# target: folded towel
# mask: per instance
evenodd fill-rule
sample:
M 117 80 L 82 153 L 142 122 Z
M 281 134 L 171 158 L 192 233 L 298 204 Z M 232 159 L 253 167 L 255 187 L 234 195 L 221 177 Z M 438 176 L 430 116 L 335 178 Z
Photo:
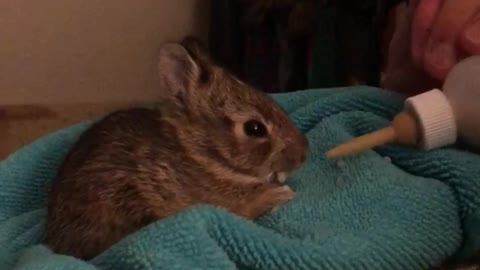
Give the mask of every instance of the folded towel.
M 253 222 L 244 220 L 217 207 L 200 205 L 161 221 L 156 222 L 129 236 L 91 261 L 83 261 L 53 253 L 43 244 L 47 194 L 51 180 L 69 148 L 89 125 L 88 121 L 56 132 L 27 146 L 0 163 L 0 269 L 28 270 L 33 269 L 76 269 L 80 270 L 109 269 L 289 269 L 424 269 L 437 264 L 452 256 L 463 258 L 480 250 L 480 156 L 459 149 L 449 148 L 425 153 L 405 147 L 389 146 L 344 159 L 340 165 L 334 160 L 327 160 L 323 155 L 328 149 L 353 137 L 385 126 L 392 117 L 401 110 L 403 98 L 394 94 L 371 88 L 349 88 L 305 91 L 274 95 L 275 99 L 288 113 L 309 140 L 311 148 L 306 164 L 288 183 L 298 196 L 274 212 Z

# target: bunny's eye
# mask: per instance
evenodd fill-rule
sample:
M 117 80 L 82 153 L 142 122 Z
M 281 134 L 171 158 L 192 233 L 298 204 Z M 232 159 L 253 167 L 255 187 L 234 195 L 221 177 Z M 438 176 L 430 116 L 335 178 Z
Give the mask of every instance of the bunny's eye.
M 247 136 L 254 137 L 258 137 L 258 138 L 267 136 L 267 132 L 268 134 L 266 126 L 261 122 L 256 120 L 248 120 L 244 125 L 244 131 Z

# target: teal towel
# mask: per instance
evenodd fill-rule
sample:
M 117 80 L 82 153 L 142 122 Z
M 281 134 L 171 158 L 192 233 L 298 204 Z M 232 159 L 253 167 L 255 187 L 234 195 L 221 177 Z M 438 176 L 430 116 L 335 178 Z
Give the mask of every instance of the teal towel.
M 53 253 L 44 245 L 45 207 L 48 188 L 57 168 L 70 147 L 90 123 L 84 123 L 56 132 L 22 149 L 0 164 L 0 269 L 28 270 L 33 269 L 76 269 L 80 270 L 107 269 L 186 269 L 287 269 L 423 269 L 440 263 L 450 257 L 463 258 L 480 250 L 480 156 L 454 148 L 423 153 L 409 148 L 389 146 L 344 159 L 343 167 L 323 156 L 326 150 L 353 137 L 387 125 L 392 116 L 401 110 L 403 97 L 371 88 L 350 88 L 305 91 L 274 95 L 279 104 L 285 108 L 300 129 L 307 135 L 311 146 L 309 158 L 304 167 L 291 180 L 290 187 L 298 193 L 296 198 L 276 211 L 253 222 L 241 219 L 219 208 L 207 206 L 199 206 L 152 224 L 133 234 L 91 261 L 83 261 Z

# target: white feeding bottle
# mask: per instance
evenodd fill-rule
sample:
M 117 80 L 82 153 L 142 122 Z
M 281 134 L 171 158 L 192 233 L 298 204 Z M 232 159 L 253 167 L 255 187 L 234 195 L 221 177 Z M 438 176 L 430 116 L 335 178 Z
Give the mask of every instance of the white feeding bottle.
M 426 151 L 454 144 L 459 137 L 464 143 L 473 148 L 480 149 L 480 55 L 467 58 L 458 63 L 447 76 L 443 86 L 443 91 L 436 89 L 429 91 L 407 99 L 404 105 L 404 111 L 398 114 L 393 120 L 391 126 L 356 138 L 351 141 L 336 147 L 326 153 L 327 158 L 335 158 L 357 154 L 375 147 L 390 143 L 415 146 Z

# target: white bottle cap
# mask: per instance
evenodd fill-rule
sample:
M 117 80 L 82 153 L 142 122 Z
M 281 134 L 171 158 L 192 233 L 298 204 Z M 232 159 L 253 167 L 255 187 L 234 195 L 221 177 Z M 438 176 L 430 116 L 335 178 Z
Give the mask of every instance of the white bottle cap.
M 418 121 L 421 140 L 418 145 L 425 150 L 429 150 L 449 145 L 455 143 L 457 138 L 457 127 L 454 113 L 452 107 L 444 94 L 438 88 L 433 90 L 429 91 L 407 99 L 405 102 L 405 108 L 416 116 Z

